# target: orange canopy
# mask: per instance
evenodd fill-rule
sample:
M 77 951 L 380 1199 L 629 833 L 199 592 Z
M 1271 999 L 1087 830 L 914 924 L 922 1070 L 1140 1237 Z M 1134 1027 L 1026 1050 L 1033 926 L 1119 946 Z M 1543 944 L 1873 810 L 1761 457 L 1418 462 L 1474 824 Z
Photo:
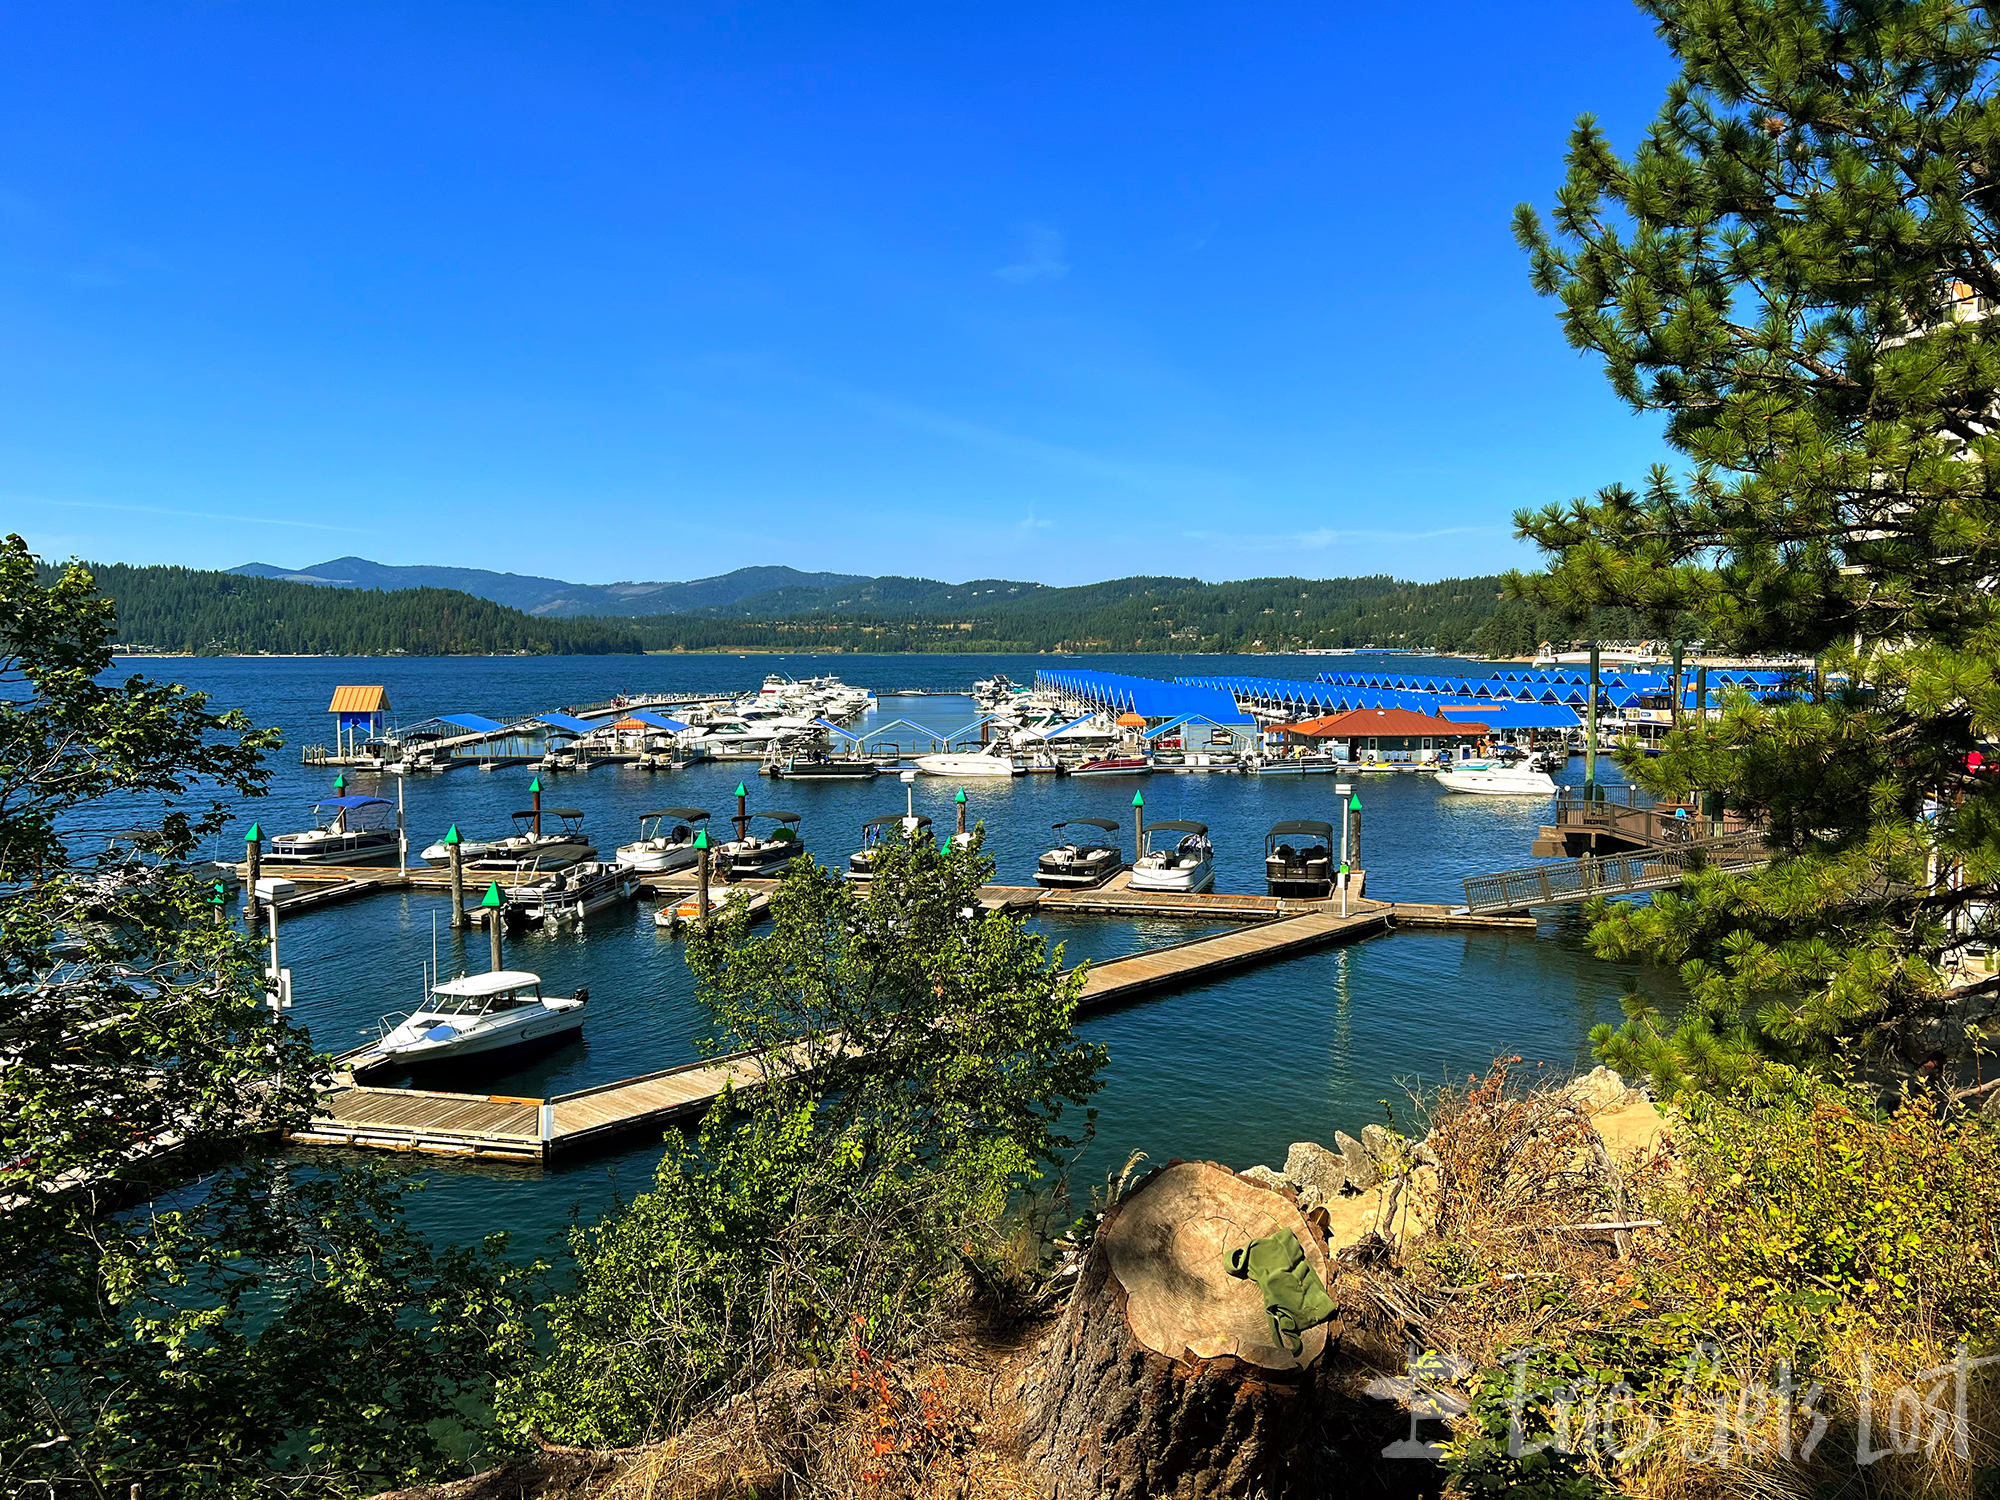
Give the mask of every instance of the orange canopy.
M 1134 713 L 1127 713 L 1120 716 L 1116 721 L 1117 727 L 1124 727 L 1145 728 L 1146 720 L 1141 716 Z

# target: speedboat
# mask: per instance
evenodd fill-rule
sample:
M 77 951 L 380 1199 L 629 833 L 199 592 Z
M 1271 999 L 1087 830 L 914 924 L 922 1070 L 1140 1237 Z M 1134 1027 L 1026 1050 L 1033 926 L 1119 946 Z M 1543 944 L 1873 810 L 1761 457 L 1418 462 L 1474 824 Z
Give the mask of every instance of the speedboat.
M 698 858 L 694 825 L 710 818 L 708 811 L 687 807 L 673 807 L 642 814 L 639 840 L 617 848 L 617 861 L 639 873 L 664 873 L 693 866 Z
M 496 839 L 464 842 L 460 846 L 462 860 L 466 869 L 488 871 L 511 870 L 524 867 L 549 871 L 595 857 L 596 850 L 582 830 L 583 811 L 575 809 L 546 807 L 538 812 L 531 808 L 512 813 L 516 832 Z M 441 841 L 423 850 L 425 862 L 437 868 L 449 865 L 450 847 Z M 542 820 L 553 818 L 561 824 L 560 831 L 537 831 Z
M 495 1058 L 503 1054 L 551 1046 L 580 1034 L 588 991 L 581 988 L 570 998 L 543 997 L 539 976 L 531 972 L 502 970 L 434 984 L 422 1005 L 405 1016 L 384 1018 L 379 1040 L 340 1059 L 356 1078 L 392 1067 L 413 1068 L 474 1057 Z
M 1315 820 L 1293 820 L 1275 824 L 1267 836 L 1266 879 L 1269 896 L 1323 899 L 1331 893 L 1334 876 L 1333 829 L 1329 823 Z
M 1209 890 L 1214 882 L 1214 857 L 1206 825 L 1193 821 L 1165 820 L 1145 825 L 1142 835 L 1140 854 L 1132 869 L 1130 887 L 1135 890 L 1191 893 Z M 1169 847 L 1162 847 L 1154 841 L 1156 832 L 1182 835 Z
M 1086 760 L 1071 768 L 1069 775 L 1073 776 L 1140 775 L 1151 774 L 1153 766 L 1150 760 L 1143 756 L 1112 756 Z
M 1038 885 L 1056 889 L 1092 889 L 1124 868 L 1122 852 L 1114 843 L 1106 844 L 1103 839 L 1080 833 L 1044 853 L 1039 859 L 1035 878 Z M 1100 830 L 1115 837 L 1120 825 L 1112 820 L 1087 817 L 1076 817 L 1051 825 L 1058 834 L 1065 828 L 1090 828 Z
M 1508 747 L 1486 758 L 1442 763 L 1436 774 L 1436 783 L 1448 792 L 1499 795 L 1550 797 L 1556 796 L 1556 785 L 1547 772 L 1530 768 L 1522 754 Z
M 508 891 L 501 917 L 510 930 L 532 925 L 553 926 L 582 922 L 585 917 L 608 906 L 636 898 L 639 884 L 637 873 L 621 862 L 586 861 L 561 869 L 549 877 L 515 885 Z
M 346 865 L 367 863 L 396 855 L 400 845 L 394 817 L 394 804 L 382 798 L 349 794 L 325 800 L 314 807 L 315 817 L 329 814 L 324 823 L 302 832 L 276 836 L 262 858 L 273 863 Z
M 1005 741 L 995 741 L 989 748 L 978 752 L 947 752 L 916 757 L 913 763 L 918 770 L 926 774 L 960 778 L 995 776 L 1013 777 L 1022 773 Z
M 762 819 L 776 823 L 767 838 L 748 831 L 743 838 L 722 843 L 714 850 L 714 857 L 724 877 L 730 880 L 776 877 L 791 860 L 806 851 L 794 825 L 800 821 L 800 815 L 792 812 L 761 812 L 748 815 L 746 823 Z
M 819 752 L 806 752 L 772 760 L 768 773 L 775 779 L 816 780 L 872 780 L 881 769 L 871 761 L 858 759 L 836 759 Z
M 856 883 L 872 880 L 874 873 L 874 861 L 893 834 L 905 839 L 930 838 L 932 819 L 921 815 L 885 815 L 867 820 L 863 825 L 863 846 L 850 856 L 846 879 Z

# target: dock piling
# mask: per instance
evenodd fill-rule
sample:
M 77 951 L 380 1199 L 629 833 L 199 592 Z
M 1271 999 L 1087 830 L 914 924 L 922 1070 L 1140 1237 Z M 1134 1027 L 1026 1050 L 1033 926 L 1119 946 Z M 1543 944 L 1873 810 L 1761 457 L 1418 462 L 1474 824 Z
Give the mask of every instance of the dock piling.
M 697 906 L 698 920 L 705 926 L 710 918 L 710 847 L 705 829 L 697 833 L 695 842 L 698 868 Z
M 740 781 L 734 793 L 737 804 L 737 809 L 734 819 L 737 841 L 740 842 L 747 838 L 748 817 L 747 810 L 747 793 L 745 784 Z
M 256 890 L 261 873 L 261 846 L 262 838 L 260 825 L 254 822 L 245 837 L 247 870 L 244 892 L 243 910 L 247 929 L 254 935 L 257 927 L 258 915 Z
M 489 931 L 492 971 L 499 972 L 503 966 L 501 927 L 505 902 L 500 892 L 496 881 L 491 882 L 481 902 L 481 907 L 486 913 L 486 920 Z
M 468 918 L 465 907 L 464 895 L 462 839 L 454 823 L 450 826 L 444 840 L 448 849 L 451 880 L 452 910 L 450 925 L 453 929 L 461 929 L 468 925 Z

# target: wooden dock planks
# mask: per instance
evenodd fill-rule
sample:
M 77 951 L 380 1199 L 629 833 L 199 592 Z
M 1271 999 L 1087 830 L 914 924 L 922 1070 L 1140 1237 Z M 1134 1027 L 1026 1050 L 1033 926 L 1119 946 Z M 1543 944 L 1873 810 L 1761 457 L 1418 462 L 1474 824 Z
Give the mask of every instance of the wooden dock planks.
M 1318 947 L 1370 936 L 1390 930 L 1394 908 L 1371 903 L 1343 918 L 1336 909 L 1280 918 L 1186 943 L 1168 946 L 1093 965 L 1087 974 L 1079 1009 L 1090 1009 L 1177 984 L 1196 981 L 1245 966 L 1282 959 Z

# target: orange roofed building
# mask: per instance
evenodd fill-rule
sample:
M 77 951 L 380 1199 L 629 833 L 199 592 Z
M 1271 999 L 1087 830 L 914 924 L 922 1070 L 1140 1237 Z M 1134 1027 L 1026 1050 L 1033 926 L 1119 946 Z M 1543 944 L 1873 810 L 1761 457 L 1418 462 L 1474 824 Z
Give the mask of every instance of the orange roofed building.
M 1352 755 L 1359 756 L 1362 752 L 1408 754 L 1447 748 L 1487 738 L 1491 729 L 1482 723 L 1451 720 L 1400 708 L 1391 707 L 1376 709 L 1359 709 L 1281 727 L 1286 739 L 1308 745 L 1333 741 L 1347 742 Z

